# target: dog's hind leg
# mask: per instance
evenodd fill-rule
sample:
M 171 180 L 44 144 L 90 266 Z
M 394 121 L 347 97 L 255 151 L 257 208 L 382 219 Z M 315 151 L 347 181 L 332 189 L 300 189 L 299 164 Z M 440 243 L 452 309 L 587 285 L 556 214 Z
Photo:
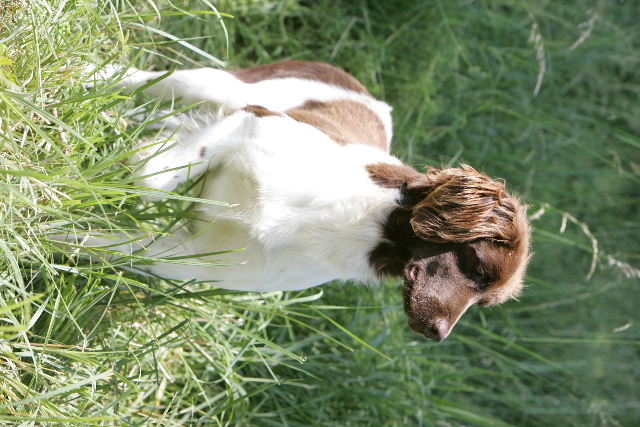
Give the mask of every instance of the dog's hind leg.
M 199 101 L 206 101 L 233 109 L 240 108 L 247 105 L 247 85 L 226 71 L 210 68 L 169 71 L 144 71 L 132 67 L 128 68 L 116 65 L 108 65 L 98 68 L 92 64 L 87 67 L 87 71 L 96 81 L 101 82 L 113 80 L 117 86 L 126 89 L 134 89 L 149 85 L 142 90 L 148 94 L 159 96 L 166 100 L 179 99 L 184 103 L 193 103 Z M 86 85 L 91 88 L 92 83 Z

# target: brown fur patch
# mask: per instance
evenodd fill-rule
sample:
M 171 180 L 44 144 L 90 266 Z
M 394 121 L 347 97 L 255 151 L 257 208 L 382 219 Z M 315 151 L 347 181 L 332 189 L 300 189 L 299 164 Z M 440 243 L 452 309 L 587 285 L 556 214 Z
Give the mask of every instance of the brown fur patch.
M 243 111 L 254 114 L 258 117 L 273 116 L 277 116 L 282 114 L 270 110 L 264 107 L 257 105 L 249 105 L 245 107 L 244 106 Z
M 228 71 L 233 75 L 240 80 L 246 83 L 253 83 L 265 80 L 284 78 L 295 78 L 320 81 L 329 84 L 344 88 L 358 93 L 369 94 L 366 88 L 356 79 L 344 71 L 329 64 L 317 62 L 299 61 L 291 60 L 293 61 L 283 61 L 273 64 L 260 65 L 253 67 Z
M 397 165 L 386 163 L 378 163 L 366 166 L 372 180 L 380 186 L 386 188 L 398 188 L 406 191 L 410 182 L 414 182 L 422 178 L 422 174 L 421 174 L 410 166 L 402 165 Z
M 388 151 L 387 141 L 388 139 L 382 122 L 375 112 L 359 102 L 348 100 L 339 100 L 330 102 L 308 101 L 301 106 L 286 111 L 287 115 L 300 122 L 306 123 L 315 127 L 326 134 L 341 145 L 352 144 L 361 144 L 370 145 Z

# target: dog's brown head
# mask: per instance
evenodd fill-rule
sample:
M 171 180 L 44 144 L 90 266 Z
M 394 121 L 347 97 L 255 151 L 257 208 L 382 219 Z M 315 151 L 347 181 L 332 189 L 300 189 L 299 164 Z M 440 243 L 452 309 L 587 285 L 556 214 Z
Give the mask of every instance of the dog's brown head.
M 402 197 L 398 208 L 393 211 L 384 226 L 384 240 L 370 253 L 370 262 L 380 275 L 404 276 L 404 305 L 411 329 L 438 342 L 446 338 L 465 311 L 475 303 L 485 306 L 495 305 L 517 296 L 523 287 L 523 277 L 529 258 L 529 229 L 525 208 L 518 199 L 508 194 L 503 183 L 492 179 L 468 166 L 446 169 L 428 169 L 427 173 L 422 174 L 409 167 L 382 163 L 368 166 L 371 178 L 380 186 L 400 189 Z

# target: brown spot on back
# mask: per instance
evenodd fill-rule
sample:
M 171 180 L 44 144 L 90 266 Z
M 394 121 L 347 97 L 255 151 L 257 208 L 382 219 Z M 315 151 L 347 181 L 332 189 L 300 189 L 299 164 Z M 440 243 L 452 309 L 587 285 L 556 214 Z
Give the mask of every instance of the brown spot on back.
M 257 105 L 248 105 L 243 108 L 243 111 L 254 114 L 258 117 L 273 116 L 275 116 L 282 115 L 278 113 L 270 110 L 264 107 Z
M 282 78 L 295 78 L 319 81 L 356 92 L 365 94 L 369 94 L 366 88 L 356 79 L 344 71 L 338 68 L 328 64 L 319 62 L 297 61 L 283 61 L 272 64 L 261 65 L 253 67 L 228 71 L 233 75 L 240 80 L 246 83 L 255 83 L 261 81 Z
M 301 106 L 286 111 L 286 114 L 295 120 L 315 127 L 326 134 L 341 145 L 354 144 L 365 144 L 388 151 L 388 139 L 382 122 L 376 113 L 361 103 L 349 100 L 339 100 L 330 102 L 308 101 Z

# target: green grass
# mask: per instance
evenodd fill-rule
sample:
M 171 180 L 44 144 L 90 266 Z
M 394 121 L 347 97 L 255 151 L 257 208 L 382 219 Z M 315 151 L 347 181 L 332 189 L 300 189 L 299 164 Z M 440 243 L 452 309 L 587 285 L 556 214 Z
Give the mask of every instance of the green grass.
M 233 16 L 218 17 L 207 0 L 166 1 L 0 1 L 0 425 L 154 425 L 161 426 L 230 425 L 636 425 L 640 423 L 638 283 L 640 279 L 640 84 L 639 7 L 635 2 L 577 1 L 556 2 L 480 1 L 369 1 L 236 0 L 216 3 L 218 10 Z M 287 58 L 328 61 L 343 67 L 364 82 L 375 95 L 394 105 L 394 152 L 415 167 L 468 163 L 494 176 L 504 177 L 532 207 L 535 252 L 522 299 L 491 310 L 472 308 L 444 343 L 436 345 L 408 332 L 397 280 L 376 289 L 337 283 L 299 293 L 247 294 L 222 291 L 208 284 L 168 282 L 137 276 L 109 263 L 93 264 L 71 247 L 56 250 L 46 235 L 63 230 L 162 230 L 175 219 L 189 215 L 190 202 L 178 199 L 162 204 L 143 203 L 123 161 L 146 129 L 128 119 L 136 103 L 107 86 L 84 90 L 82 65 L 92 60 L 130 63 L 147 68 L 213 66 L 215 60 L 198 52 L 198 48 L 232 66 L 265 63 Z M 146 99 L 150 110 L 158 107 L 154 100 Z

